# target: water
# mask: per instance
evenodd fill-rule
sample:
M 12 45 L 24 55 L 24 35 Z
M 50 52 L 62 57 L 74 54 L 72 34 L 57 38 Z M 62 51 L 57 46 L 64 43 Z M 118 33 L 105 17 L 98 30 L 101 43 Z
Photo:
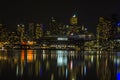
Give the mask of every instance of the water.
M 120 80 L 120 53 L 118 52 L 114 52 L 115 55 L 107 55 L 111 53 L 112 52 L 101 52 L 101 54 L 96 55 L 97 52 L 79 52 L 75 51 L 59 50 L 15 50 L 11 51 L 0 51 L 0 80 L 41 80 Z

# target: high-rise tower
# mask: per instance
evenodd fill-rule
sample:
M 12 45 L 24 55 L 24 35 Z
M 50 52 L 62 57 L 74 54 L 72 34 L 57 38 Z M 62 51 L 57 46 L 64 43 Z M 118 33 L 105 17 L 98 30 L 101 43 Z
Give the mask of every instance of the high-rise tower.
M 34 28 L 34 23 L 29 23 L 28 26 L 28 32 L 29 38 L 31 41 L 34 37 L 34 31 L 35 33 Z
M 38 39 L 43 36 L 43 32 L 41 24 L 36 24 L 36 38 Z
M 77 25 L 78 23 L 78 18 L 75 13 L 70 19 L 70 24 L 73 25 Z
M 25 36 L 25 29 L 24 24 L 18 24 L 17 27 L 18 25 L 17 30 L 17 34 L 20 36 L 20 40 L 22 43 Z

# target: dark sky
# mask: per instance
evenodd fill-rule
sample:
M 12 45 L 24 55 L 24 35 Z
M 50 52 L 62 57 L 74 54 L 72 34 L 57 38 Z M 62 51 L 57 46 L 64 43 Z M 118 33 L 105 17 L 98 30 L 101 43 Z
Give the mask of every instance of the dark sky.
M 65 23 L 69 23 L 69 18 L 76 12 L 78 16 L 79 20 L 79 24 L 81 24 L 87 26 L 90 31 L 95 31 L 95 28 L 98 21 L 98 17 L 100 16 L 104 16 L 108 17 L 112 15 L 112 14 L 116 14 L 120 15 L 120 0 L 62 0 L 53 0 L 55 1 L 50 0 L 46 1 L 44 0 L 44 2 L 41 0 L 7 0 L 0 0 L 0 21 L 8 25 L 10 29 L 15 29 L 16 24 L 21 23 L 26 23 L 30 22 L 35 21 L 42 23 L 47 23 L 51 16 L 53 16 L 59 21 Z

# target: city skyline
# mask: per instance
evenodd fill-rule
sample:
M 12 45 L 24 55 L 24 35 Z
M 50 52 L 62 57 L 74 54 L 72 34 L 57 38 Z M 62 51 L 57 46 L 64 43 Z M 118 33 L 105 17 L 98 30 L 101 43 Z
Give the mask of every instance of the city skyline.
M 11 29 L 15 29 L 17 24 L 21 23 L 36 22 L 42 23 L 44 24 L 48 23 L 49 19 L 53 16 L 54 17 L 60 22 L 67 24 L 69 24 L 69 20 L 72 15 L 76 14 L 78 16 L 79 24 L 84 25 L 91 31 L 95 31 L 97 26 L 98 20 L 100 16 L 110 17 L 113 14 L 118 14 L 119 16 L 120 12 L 119 10 L 120 4 L 119 6 L 120 1 L 119 0 L 111 1 L 106 0 L 105 2 L 104 0 L 98 1 L 93 1 L 95 2 L 84 0 L 86 1 L 48 1 L 44 2 L 38 1 L 31 1 L 33 0 L 25 1 L 8 1 L 2 0 L 1 2 L 2 4 L 0 6 L 1 13 L 0 18 L 1 23 L 3 23 L 7 24 L 10 28 Z

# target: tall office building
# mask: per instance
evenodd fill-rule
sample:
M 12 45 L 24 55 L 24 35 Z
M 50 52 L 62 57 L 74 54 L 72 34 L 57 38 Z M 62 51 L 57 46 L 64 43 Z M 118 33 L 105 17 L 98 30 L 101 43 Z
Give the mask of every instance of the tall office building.
M 58 24 L 55 18 L 53 17 L 52 17 L 49 23 L 49 25 L 48 30 L 50 35 L 57 35 L 58 33 Z
M 75 13 L 70 19 L 70 24 L 73 25 L 78 25 L 78 18 Z
M 20 38 L 20 41 L 23 42 L 25 38 L 25 28 L 24 24 L 18 24 L 17 27 L 17 33 Z
M 67 33 L 70 35 L 77 35 L 81 33 L 83 28 L 85 27 L 83 26 L 79 26 L 78 22 L 78 18 L 75 13 L 70 19 L 70 25 L 69 30 L 71 30 Z
M 29 23 L 28 26 L 28 35 L 30 40 L 32 40 L 34 38 L 35 32 L 35 27 L 34 23 Z
M 38 39 L 43 36 L 43 32 L 41 24 L 36 24 L 36 34 L 35 32 L 36 36 L 36 39 Z
M 111 19 L 106 19 L 102 17 L 100 17 L 99 20 L 99 22 L 97 26 L 97 38 L 99 41 L 99 42 L 103 44 L 107 41 L 107 42 L 116 38 L 117 30 L 117 26 L 113 25 L 113 21 L 112 23 Z
M 103 42 L 108 40 L 110 36 L 110 33 L 109 33 L 111 25 L 110 27 L 110 21 L 105 20 L 103 17 L 100 17 L 99 20 L 99 22 L 97 26 L 97 35 L 99 39 L 99 41 L 102 41 Z

